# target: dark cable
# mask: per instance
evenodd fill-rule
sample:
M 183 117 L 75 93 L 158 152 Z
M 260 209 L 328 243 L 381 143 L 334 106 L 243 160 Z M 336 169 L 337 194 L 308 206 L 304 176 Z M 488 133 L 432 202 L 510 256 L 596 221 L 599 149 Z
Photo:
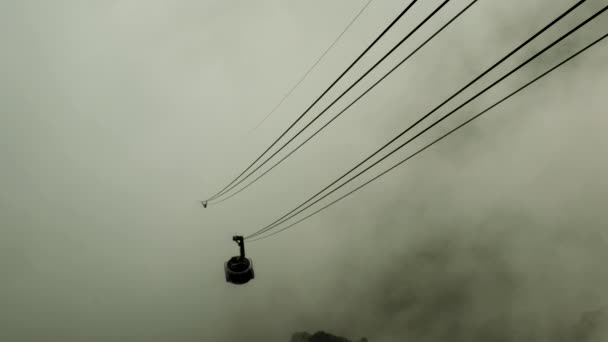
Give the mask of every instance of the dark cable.
M 399 67 L 408 60 L 429 42 L 433 39 L 448 26 L 465 12 L 479 0 L 474 0 L 470 3 L 455 16 L 421 44 L 413 51 L 370 87 L 347 106 L 337 114 L 303 142 L 298 145 L 297 147 L 267 170 L 245 186 L 228 196 L 214 203 L 214 204 L 218 204 L 229 199 L 243 191 L 260 179 L 289 157 L 310 140 L 335 120 L 343 113 L 351 107 L 380 83 L 391 74 Z
M 387 58 L 400 46 L 431 18 L 451 0 L 444 0 L 437 8 L 420 23 L 405 37 L 387 53 L 369 69 L 353 83 L 312 120 L 300 130 L 269 157 L 253 170 L 239 181 L 227 189 L 224 193 L 225 194 L 236 187 L 247 179 L 268 162 L 281 151 L 311 125 L 331 108 L 338 101 L 351 90 L 364 78 L 370 73 Z M 325 128 L 328 125 L 324 125 L 319 131 Z M 296 150 L 300 148 L 302 146 L 298 146 Z M 282 163 L 283 159 L 278 163 Z
M 478 114 L 474 116 L 440 137 L 401 161 L 353 190 L 314 212 L 303 218 L 277 231 L 250 241 L 251 242 L 262 240 L 279 233 L 298 224 L 307 219 L 317 214 L 333 205 L 388 173 L 443 139 L 471 122 L 510 98 L 563 65 L 598 43 L 608 37 L 608 34 L 606 34 L 576 53 L 526 84 Z
M 339 35 L 331 44 L 320 56 L 313 64 L 303 75 L 296 84 L 292 87 L 266 116 L 259 122 L 257 126 L 253 128 L 250 132 L 251 132 L 258 128 L 272 115 L 295 90 L 308 76 L 312 71 L 320 62 L 349 29 L 365 10 L 368 7 L 372 0 L 368 0 L 366 4 L 363 7 L 350 22 Z
M 543 28 L 489 68 L 440 104 L 409 127 L 358 164 L 320 191 L 291 211 L 267 226 L 252 234 L 246 237 L 247 239 L 260 234 L 282 223 L 281 220 L 288 216 L 306 204 L 325 191 L 372 158 L 405 134 L 422 121 L 428 117 L 444 105 L 469 87 L 478 80 L 494 69 L 503 62 L 559 21 L 587 0 L 580 0 L 580 1 L 563 13 Z
M 318 101 L 328 92 L 329 92 L 338 81 L 365 55 L 394 25 L 418 0 L 413 0 L 384 30 L 350 65 L 347 69 L 343 71 L 341 75 L 311 104 L 279 137 L 238 176 L 217 193 L 205 201 L 206 202 L 210 201 L 222 195 L 226 189 L 232 185 L 236 181 L 244 174 L 272 148 L 287 132 L 291 130 Z

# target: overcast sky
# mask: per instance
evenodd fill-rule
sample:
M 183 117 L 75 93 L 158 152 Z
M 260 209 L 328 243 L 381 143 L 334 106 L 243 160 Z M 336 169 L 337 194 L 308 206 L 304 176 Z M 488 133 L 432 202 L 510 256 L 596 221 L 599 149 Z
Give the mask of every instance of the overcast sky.
M 95 342 L 288 341 L 291 332 L 325 330 L 354 338 L 366 336 L 372 341 L 553 341 L 578 320 L 581 313 L 608 305 L 608 210 L 607 110 L 604 102 L 608 88 L 608 42 L 603 42 L 475 122 L 334 207 L 272 238 L 246 246 L 255 265 L 256 279 L 244 287 L 224 283 L 223 262 L 238 252 L 231 235 L 252 233 L 284 214 L 363 159 L 572 5 L 575 0 L 482 0 L 414 57 L 292 157 L 242 194 L 217 206 L 202 209 L 198 201 L 218 191 L 272 142 L 356 57 L 409 2 L 394 0 L 375 0 L 301 86 L 260 128 L 251 132 L 364 5 L 365 0 L 296 0 L 234 1 L 148 0 L 74 1 L 0 0 L 0 341 Z M 560 45 L 384 163 L 355 184 L 360 184 L 400 159 L 608 31 L 608 14 L 604 14 Z M 326 104 L 404 36 L 441 1 L 421 0 L 320 104 Z M 470 1 L 454 0 L 314 126 L 318 128 Z M 448 106 L 454 107 L 607 3 L 591 0 Z

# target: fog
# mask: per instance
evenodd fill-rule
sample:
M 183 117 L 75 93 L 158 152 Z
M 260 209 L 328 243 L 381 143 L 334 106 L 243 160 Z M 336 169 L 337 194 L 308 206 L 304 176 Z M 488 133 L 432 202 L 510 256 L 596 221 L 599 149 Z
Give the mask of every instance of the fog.
M 324 330 L 352 338 L 367 337 L 371 341 L 567 341 L 583 313 L 608 306 L 608 211 L 607 113 L 604 102 L 608 87 L 608 44 L 601 43 L 463 129 L 338 204 L 274 237 L 247 245 L 247 252 L 254 262 L 257 279 L 242 287 L 225 283 L 222 263 L 238 251 L 231 237 L 235 234 L 247 235 L 272 222 L 331 182 L 571 6 L 576 1 L 554 0 L 481 1 L 307 145 L 257 183 L 229 201 L 203 209 L 198 201 L 220 190 L 274 140 L 390 22 L 408 2 L 393 0 L 375 0 L 291 98 L 256 131 L 256 126 L 366 2 L 362 1 L 169 1 L 165 0 L 73 1 L 0 1 L 0 158 L 0 341 L 150 341 L 288 341 L 292 332 Z M 608 14 L 604 14 L 571 37 L 348 187 L 352 189 L 552 66 L 607 32 Z M 436 119 L 606 4 L 606 0 L 591 0 L 432 117 Z M 441 2 L 421 0 L 310 114 L 316 114 Z M 469 2 L 454 0 L 313 127 L 319 127 Z M 601 325 L 583 341 L 605 341 L 608 334 Z

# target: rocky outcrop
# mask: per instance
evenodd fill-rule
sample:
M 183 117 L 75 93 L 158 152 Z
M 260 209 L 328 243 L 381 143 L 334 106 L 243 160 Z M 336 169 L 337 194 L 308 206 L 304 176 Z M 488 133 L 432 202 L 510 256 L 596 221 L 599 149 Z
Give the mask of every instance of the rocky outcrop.
M 291 342 L 352 342 L 346 338 L 332 335 L 327 333 L 323 331 L 319 331 L 311 335 L 311 334 L 304 332 L 299 332 L 292 335 Z M 353 342 L 369 342 L 365 337 L 361 339 Z
M 582 313 L 580 320 L 571 326 L 564 326 L 555 342 L 603 342 L 608 341 L 608 308 L 605 307 L 601 309 Z M 292 335 L 290 342 L 351 342 L 349 339 L 327 333 L 323 331 L 319 331 L 313 334 L 305 332 L 299 332 Z M 365 337 L 361 339 L 352 342 L 369 342 Z

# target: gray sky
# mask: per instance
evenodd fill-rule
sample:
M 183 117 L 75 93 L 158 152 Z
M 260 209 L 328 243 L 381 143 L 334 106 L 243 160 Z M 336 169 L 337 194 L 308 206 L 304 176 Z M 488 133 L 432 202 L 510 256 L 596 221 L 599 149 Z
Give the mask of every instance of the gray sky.
M 487 341 L 552 340 L 577 321 L 582 312 L 608 305 L 608 273 L 602 265 L 608 254 L 607 118 L 604 100 L 608 83 L 608 44 L 602 43 L 473 124 L 337 206 L 273 238 L 247 247 L 256 267 L 256 280 L 245 287 L 234 287 L 224 283 L 223 262 L 238 251 L 230 236 L 251 233 L 282 215 L 347 170 L 573 4 L 574 0 L 481 0 L 470 11 L 308 145 L 257 184 L 230 201 L 203 211 L 197 201 L 219 190 L 273 140 L 371 42 L 406 4 L 399 0 L 376 0 L 296 93 L 260 129 L 248 134 L 360 9 L 365 1 L 195 1 L 179 0 L 69 1 L 0 0 L 0 155 L 3 161 L 0 177 L 0 339 L 4 341 L 287 341 L 292 331 L 322 329 L 352 337 L 368 336 L 371 341 Z M 603 34 L 608 26 L 606 13 L 556 49 L 438 127 L 430 136 L 436 136 L 476 113 L 498 97 Z M 440 1 L 421 1 L 334 92 L 334 96 L 395 43 Z M 482 82 L 486 84 L 606 3 L 588 0 L 586 5 Z M 372 75 L 373 81 L 467 2 L 454 0 L 425 28 Z M 382 170 L 424 142 L 427 138 L 383 164 Z

